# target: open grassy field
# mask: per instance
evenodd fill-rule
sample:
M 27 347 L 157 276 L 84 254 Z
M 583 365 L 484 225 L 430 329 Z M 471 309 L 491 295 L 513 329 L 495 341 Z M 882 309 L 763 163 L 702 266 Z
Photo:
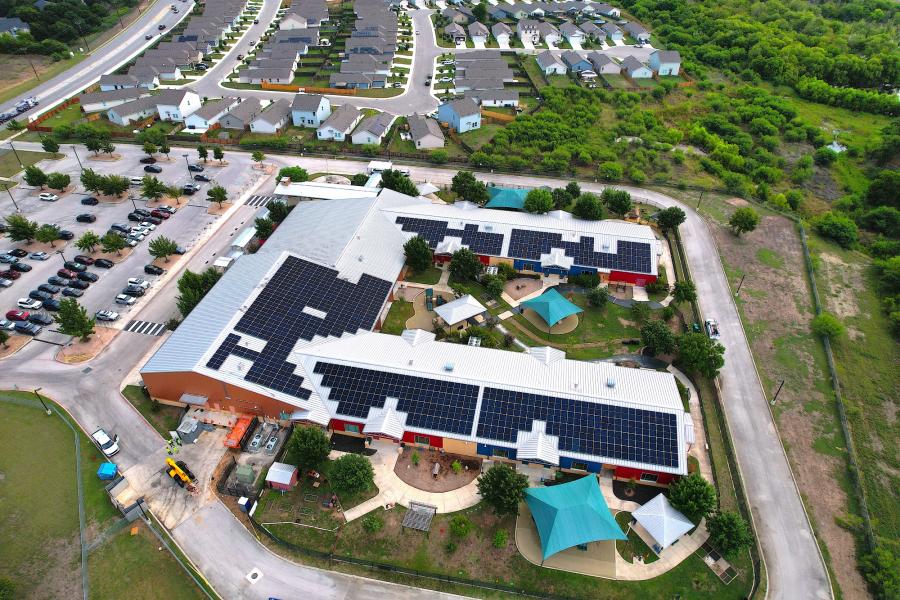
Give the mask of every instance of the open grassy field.
M 29 166 L 37 163 L 43 160 L 54 159 L 58 158 L 62 156 L 38 151 L 29 151 L 16 149 L 15 153 L 10 148 L 4 148 L 0 153 L 0 177 L 11 177 L 22 171 L 24 166 Z
M 436 284 L 439 280 L 442 273 L 441 269 L 434 267 L 430 267 L 419 273 L 408 272 L 408 273 L 405 279 L 411 282 L 429 285 Z
M 413 303 L 395 299 L 392 304 L 381 330 L 384 333 L 396 335 L 400 335 L 405 328 L 405 324 L 408 319 L 413 316 L 414 312 Z

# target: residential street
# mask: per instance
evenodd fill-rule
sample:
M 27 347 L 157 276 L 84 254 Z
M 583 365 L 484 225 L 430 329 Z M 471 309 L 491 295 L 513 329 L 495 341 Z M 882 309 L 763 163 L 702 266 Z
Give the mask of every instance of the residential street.
M 832 597 L 829 581 L 772 419 L 712 236 L 703 219 L 690 208 L 661 193 L 625 187 L 638 200 L 661 206 L 680 205 L 689 216 L 681 231 L 704 314 L 718 318 L 726 353 L 721 379 L 727 417 L 766 561 L 770 599 L 826 599 Z M 117 460 L 124 471 L 161 451 L 162 440 L 117 392 L 131 372 L 140 366 L 161 338 L 124 332 L 85 370 L 85 365 L 67 366 L 52 360 L 56 348 L 33 342 L 4 362 L 0 382 L 3 387 L 26 389 L 39 388 L 69 409 L 86 430 L 101 425 L 122 437 L 122 452 Z M 174 536 L 219 591 L 227 597 L 265 598 L 286 596 L 289 591 L 304 590 L 315 598 L 371 598 L 377 594 L 400 598 L 436 597 L 434 593 L 293 565 L 268 553 L 219 503 L 213 503 L 175 529 Z M 183 263 L 196 270 L 210 261 L 242 223 L 252 219 L 253 209 L 243 206 L 217 222 L 219 229 Z M 265 162 L 281 165 L 298 164 L 311 172 L 356 173 L 365 171 L 365 161 L 269 156 Z M 164 319 L 173 312 L 175 273 L 171 273 L 141 313 L 141 318 Z M 480 173 L 477 178 L 499 184 L 528 187 L 563 185 L 567 180 L 523 176 Z M 449 184 L 455 170 L 414 166 L 409 168 L 415 181 L 429 181 L 437 185 Z M 250 169 L 249 154 L 226 152 L 226 159 L 237 169 Z M 246 189 L 243 195 L 271 193 L 275 183 L 273 177 L 257 188 Z M 264 577 L 252 586 L 244 577 L 254 566 L 262 570 Z M 598 192 L 605 186 L 594 183 L 582 183 L 583 190 Z M 11 210 L 7 199 L 4 212 Z

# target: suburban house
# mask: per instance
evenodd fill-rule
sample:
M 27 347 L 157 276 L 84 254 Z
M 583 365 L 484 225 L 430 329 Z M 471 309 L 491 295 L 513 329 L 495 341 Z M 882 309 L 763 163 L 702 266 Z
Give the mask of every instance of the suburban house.
M 465 25 L 475 20 L 474 15 L 468 8 L 462 7 L 457 8 L 447 8 L 442 11 L 441 14 L 444 18 L 454 23 Z
M 306 29 L 309 25 L 306 18 L 296 13 L 288 12 L 283 16 L 279 25 L 279 30 Z
M 604 23 L 600 28 L 609 39 L 614 42 L 621 41 L 625 38 L 622 31 L 619 27 L 612 23 Z
M 126 126 L 133 122 L 142 120 L 157 114 L 156 97 L 152 96 L 142 98 L 121 104 L 112 108 L 107 111 L 107 116 L 110 122 L 120 126 Z
M 569 69 L 576 73 L 591 70 L 592 66 L 589 60 L 570 50 L 567 50 L 562 53 L 561 57 L 562 61 L 566 64 Z
M 238 104 L 225 113 L 219 120 L 221 127 L 227 129 L 245 130 L 249 128 L 250 124 L 261 111 L 261 103 L 259 99 L 255 98 L 245 98 Z
M 317 138 L 320 140 L 344 141 L 363 117 L 363 113 L 356 108 L 348 104 L 344 104 L 333 111 L 330 115 L 317 129 Z
M 489 107 L 514 107 L 519 105 L 519 95 L 518 91 L 511 89 L 492 89 L 488 90 L 473 90 L 465 92 L 465 97 L 471 99 L 482 106 Z
M 546 75 L 556 74 L 559 75 L 563 75 L 567 73 L 567 66 L 549 50 L 546 50 L 537 55 L 535 59 L 542 72 Z
M 653 74 L 652 70 L 633 56 L 628 56 L 621 62 L 622 73 L 633 79 L 646 78 L 652 78 Z
M 201 107 L 201 100 L 199 95 L 194 92 L 186 90 L 164 90 L 164 92 L 156 96 L 157 109 L 160 120 L 176 122 L 182 122 L 188 116 Z
M 649 42 L 651 36 L 649 32 L 640 24 L 629 22 L 624 27 L 624 31 L 629 35 L 641 43 Z
M 518 36 L 523 43 L 537 44 L 540 40 L 540 32 L 538 28 L 538 21 L 527 19 L 522 19 L 517 24 L 517 32 Z
M 607 3 L 599 3 L 594 6 L 595 11 L 600 14 L 609 17 L 618 18 L 622 15 L 620 9 L 614 7 Z
M 585 40 L 585 33 L 576 25 L 568 21 L 561 24 L 559 31 L 567 41 L 571 44 L 582 44 Z
M 681 61 L 679 51 L 673 51 L 655 50 L 650 54 L 649 63 L 650 68 L 660 76 L 676 76 L 679 74 Z
M 279 133 L 291 120 L 291 102 L 285 98 L 281 98 L 271 103 L 255 118 L 250 123 L 250 131 L 255 133 L 272 134 Z
M 466 32 L 460 24 L 454 23 L 449 23 L 443 30 L 444 35 L 451 41 L 456 44 L 464 43 L 466 39 Z
M 159 79 L 154 75 L 149 75 L 145 77 L 139 77 L 132 75 L 102 75 L 99 80 L 100 91 L 110 91 L 120 89 L 142 87 L 149 89 L 156 89 L 159 85 Z
M 290 67 L 281 67 L 279 68 L 249 68 L 239 71 L 238 81 L 241 83 L 257 84 L 267 83 L 288 85 L 293 82 L 295 70 Z
M 296 94 L 293 100 L 291 114 L 294 126 L 311 127 L 319 127 L 331 113 L 331 104 L 329 99 L 322 95 L 314 94 Z
M 499 45 L 508 45 L 510 41 L 510 36 L 512 35 L 512 31 L 506 23 L 498 22 L 491 27 L 491 32 Z
M 391 114 L 382 112 L 376 115 L 366 117 L 360 122 L 358 127 L 353 132 L 351 138 L 351 143 L 355 145 L 380 145 L 396 117 Z
M 507 9 L 510 6 L 505 4 L 491 5 L 489 4 L 487 8 L 487 14 L 491 20 L 499 22 L 507 18 L 511 18 L 512 16 Z
M 238 103 L 238 99 L 234 98 L 223 98 L 209 101 L 204 104 L 185 119 L 185 129 L 191 131 L 204 132 L 217 123 L 222 116 Z
M 621 73 L 621 66 L 607 55 L 599 52 L 593 51 L 587 57 L 591 63 L 594 71 L 600 75 L 606 74 L 611 75 L 617 75 Z
M 438 148 L 442 148 L 445 144 L 445 138 L 439 124 L 436 120 L 416 114 L 409 116 L 408 121 L 410 136 L 416 148 L 422 150 Z
M 558 29 L 550 23 L 545 21 L 538 22 L 538 29 L 540 36 L 547 45 L 554 45 L 559 43 L 561 39 L 561 35 Z
M 488 28 L 483 24 L 477 21 L 472 23 L 468 26 L 468 33 L 474 43 L 479 43 L 483 44 L 487 42 L 490 34 Z
M 82 94 L 79 98 L 79 103 L 82 111 L 86 113 L 90 113 L 102 111 L 141 98 L 151 95 L 148 89 L 141 87 L 134 87 L 132 88 L 123 88 L 105 92 L 98 92 Z
M 463 98 L 441 104 L 438 109 L 438 119 L 443 122 L 459 133 L 463 133 L 477 129 L 481 127 L 481 115 L 480 110 L 476 103 L 470 99 Z
M 587 21 L 580 24 L 579 27 L 586 37 L 587 38 L 593 41 L 602 41 L 606 36 L 599 26 L 591 21 Z
M 528 8 L 526 8 L 527 16 L 534 18 L 542 18 L 547 14 L 543 7 L 539 3 L 534 3 Z
M 385 88 L 387 83 L 388 75 L 381 73 L 347 73 L 341 72 L 332 74 L 329 79 L 330 87 L 355 89 Z
M 2 17 L 0 20 L 0 34 L 8 33 L 14 36 L 21 32 L 30 32 L 30 28 L 28 24 L 17 17 Z

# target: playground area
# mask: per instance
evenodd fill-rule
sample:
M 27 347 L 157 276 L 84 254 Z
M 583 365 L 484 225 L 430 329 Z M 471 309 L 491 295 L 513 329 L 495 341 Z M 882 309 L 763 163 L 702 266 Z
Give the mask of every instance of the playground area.
M 406 321 L 405 329 L 421 329 L 427 331 L 434 331 L 433 321 L 437 316 L 434 310 L 434 306 L 439 306 L 454 299 L 454 295 L 450 292 L 436 291 L 432 288 L 407 287 L 398 292 L 398 297 L 413 303 L 414 315 Z

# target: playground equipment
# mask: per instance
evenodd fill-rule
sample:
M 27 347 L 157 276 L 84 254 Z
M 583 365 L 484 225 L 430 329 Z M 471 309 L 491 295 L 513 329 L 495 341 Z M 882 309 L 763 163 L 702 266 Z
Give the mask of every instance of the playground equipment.
M 170 456 L 165 459 L 167 475 L 175 481 L 175 483 L 191 492 L 197 491 L 194 485 L 196 478 L 183 461 L 175 461 Z

